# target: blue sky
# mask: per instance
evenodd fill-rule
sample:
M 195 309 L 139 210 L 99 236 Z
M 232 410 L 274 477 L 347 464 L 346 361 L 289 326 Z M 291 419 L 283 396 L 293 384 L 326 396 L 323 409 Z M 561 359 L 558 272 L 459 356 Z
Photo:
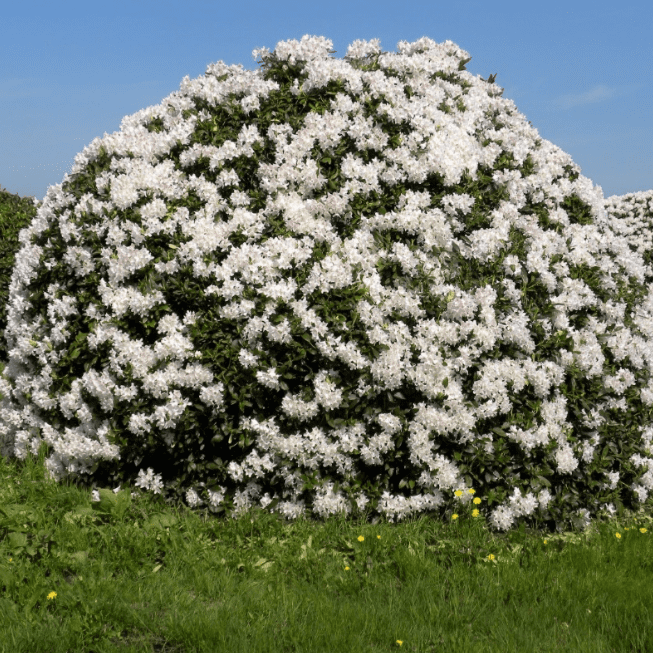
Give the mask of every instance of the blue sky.
M 332 0 L 325 2 L 190 0 L 135 0 L 34 2 L 24 1 L 4 4 L 0 24 L 0 186 L 12 193 L 43 199 L 49 185 L 61 183 L 78 153 L 95 138 L 118 131 L 123 117 L 158 103 L 179 88 L 182 78 L 203 76 L 208 64 L 219 61 L 257 71 L 251 51 L 308 34 L 332 39 L 335 58 L 342 58 L 353 40 L 378 38 L 383 51 L 396 52 L 399 40 L 411 42 L 426 36 L 439 43 L 450 39 L 472 56 L 466 70 L 484 77 L 496 73 L 496 82 L 543 137 L 567 152 L 606 197 L 653 189 L 653 52 L 650 29 L 653 24 L 653 3 L 558 0 L 543 2 L 427 0 L 378 1 Z

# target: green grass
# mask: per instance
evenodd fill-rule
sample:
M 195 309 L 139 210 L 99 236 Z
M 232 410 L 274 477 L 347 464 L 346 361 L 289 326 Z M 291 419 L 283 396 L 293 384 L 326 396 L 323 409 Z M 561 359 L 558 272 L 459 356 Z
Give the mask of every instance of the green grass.
M 653 651 L 653 517 L 628 511 L 623 521 L 597 521 L 586 533 L 545 535 L 527 530 L 496 534 L 486 527 L 482 501 L 457 515 L 424 515 L 395 524 L 380 521 L 375 524 L 332 518 L 325 523 L 309 520 L 290 522 L 259 511 L 235 521 L 167 504 L 160 498 L 129 487 L 93 503 L 90 491 L 67 481 L 59 485 L 44 478 L 43 449 L 40 456 L 21 461 L 0 459 L 0 653 L 207 652 L 324 652 L 333 653 L 397 651 L 454 653 L 566 651 L 600 653 Z
M 68 482 L 59 484 L 45 480 L 42 449 L 38 457 L 0 461 L 0 651 L 10 653 L 192 652 L 219 651 L 330 652 L 351 651 L 534 652 L 567 651 L 599 653 L 653 651 L 653 553 L 651 516 L 628 514 L 625 523 L 600 521 L 582 534 L 494 533 L 485 528 L 483 515 L 472 516 L 472 509 L 446 524 L 437 514 L 394 524 L 381 521 L 375 525 L 333 518 L 324 524 L 308 519 L 292 523 L 259 511 L 235 521 L 201 515 L 141 492 L 121 508 L 119 501 L 102 513 L 88 491 Z M 130 496 L 131 487 L 116 495 Z

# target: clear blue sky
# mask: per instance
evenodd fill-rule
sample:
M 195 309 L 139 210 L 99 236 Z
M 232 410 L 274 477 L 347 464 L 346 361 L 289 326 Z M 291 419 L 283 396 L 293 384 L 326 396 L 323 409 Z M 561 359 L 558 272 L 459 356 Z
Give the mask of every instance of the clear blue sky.
M 449 39 L 473 56 L 466 69 L 474 75 L 497 74 L 496 82 L 543 137 L 567 152 L 606 197 L 653 189 L 653 2 L 549 0 L 545 2 L 426 0 L 379 1 L 331 0 L 324 2 L 193 0 L 99 0 L 44 2 L 23 1 L 4 4 L 0 18 L 0 185 L 9 192 L 43 199 L 49 185 L 61 183 L 78 153 L 95 138 L 118 131 L 123 117 L 157 104 L 178 88 L 183 77 L 203 76 L 208 64 L 219 61 L 257 71 L 251 51 L 264 46 L 273 51 L 279 41 L 314 35 L 332 39 L 335 58 L 342 58 L 353 40 L 379 38 L 384 51 L 396 52 L 399 40 L 411 42 L 426 36 L 439 43 Z

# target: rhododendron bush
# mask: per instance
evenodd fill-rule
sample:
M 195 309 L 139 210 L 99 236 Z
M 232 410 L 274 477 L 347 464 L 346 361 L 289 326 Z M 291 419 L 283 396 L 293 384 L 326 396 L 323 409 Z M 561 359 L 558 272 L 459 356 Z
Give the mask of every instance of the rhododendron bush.
M 6 337 L 10 359 L 0 382 L 0 441 L 3 455 L 23 458 L 46 447 L 48 473 L 58 481 L 70 477 L 93 488 L 130 484 L 214 513 L 239 515 L 256 506 L 293 520 L 303 514 L 320 520 L 335 513 L 379 515 L 393 521 L 426 512 L 441 516 L 475 497 L 493 529 L 506 530 L 523 523 L 551 527 L 585 526 L 596 516 L 652 504 L 651 438 L 653 301 L 651 272 L 634 233 L 625 234 L 605 207 L 603 195 L 563 151 L 541 137 L 496 84 L 464 69 L 471 57 L 452 42 L 399 42 L 397 53 L 381 52 L 378 40 L 353 42 L 343 60 L 332 57 L 331 40 L 308 36 L 254 52 L 263 65 L 255 72 L 217 62 L 161 102 L 124 119 L 119 132 L 96 139 L 76 157 L 72 174 L 49 190 L 31 225 L 22 231 L 11 284 Z

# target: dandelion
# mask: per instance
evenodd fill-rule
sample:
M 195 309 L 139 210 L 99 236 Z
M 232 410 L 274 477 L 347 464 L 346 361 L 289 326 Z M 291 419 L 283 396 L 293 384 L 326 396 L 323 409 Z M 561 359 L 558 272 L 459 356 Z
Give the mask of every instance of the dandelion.
M 396 643 L 400 645 L 398 646 L 402 646 L 403 642 L 404 641 L 399 640 L 398 639 Z
M 362 542 L 363 540 L 364 542 L 364 538 L 363 536 L 359 536 L 358 539 L 358 541 Z
M 477 497 L 473 501 L 473 503 L 477 505 L 481 503 L 481 499 Z
M 53 599 L 57 596 L 56 592 L 51 592 L 47 597 L 48 600 Z
M 492 554 L 491 553 L 488 557 L 489 560 L 494 560 L 495 558 L 496 557 Z
M 619 540 L 621 537 L 620 533 L 616 533 L 616 536 Z
M 646 533 L 647 531 L 647 529 L 645 528 L 640 528 L 640 532 L 642 533 Z
M 346 571 L 350 569 L 349 568 L 347 565 L 345 568 Z
M 459 517 L 458 516 L 457 514 L 453 514 L 452 517 L 453 520 L 455 520 Z
M 377 535 L 377 539 L 381 539 L 381 536 L 379 535 Z M 646 529 L 643 529 L 644 532 Z

